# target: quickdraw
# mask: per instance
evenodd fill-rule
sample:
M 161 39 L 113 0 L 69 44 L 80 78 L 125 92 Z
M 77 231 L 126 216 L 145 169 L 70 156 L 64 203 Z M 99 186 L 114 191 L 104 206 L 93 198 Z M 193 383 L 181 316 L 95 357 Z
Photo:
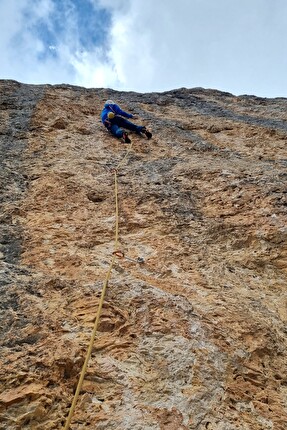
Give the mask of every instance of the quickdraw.
M 129 261 L 131 261 L 137 263 L 143 264 L 145 262 L 144 258 L 140 257 L 136 258 L 138 259 L 133 259 L 129 257 L 125 256 L 124 252 L 121 251 L 121 250 L 117 250 L 113 252 L 113 256 L 114 255 L 120 259 L 125 259 Z

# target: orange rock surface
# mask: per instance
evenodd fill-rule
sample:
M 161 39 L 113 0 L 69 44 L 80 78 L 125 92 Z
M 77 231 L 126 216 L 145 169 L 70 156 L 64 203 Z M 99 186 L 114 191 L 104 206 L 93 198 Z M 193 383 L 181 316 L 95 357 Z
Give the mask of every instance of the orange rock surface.
M 287 420 L 287 381 L 286 372 L 287 294 L 287 199 L 286 195 L 287 163 L 287 98 L 264 99 L 253 96 L 236 97 L 227 93 L 199 88 L 147 94 L 117 92 L 109 89 L 87 89 L 65 85 L 51 86 L 24 85 L 13 81 L 0 81 L 1 192 L 0 257 L 1 284 L 0 430 L 51 430 L 64 428 L 92 331 L 103 285 L 112 257 L 115 235 L 115 189 L 113 169 L 117 168 L 119 208 L 119 248 L 127 258 L 117 258 L 111 274 L 92 354 L 70 429 L 126 430 L 285 430 Z M 111 98 L 117 101 L 123 109 L 137 115 L 136 123 L 145 125 L 154 133 L 151 141 L 131 133 L 132 145 L 123 145 L 107 133 L 99 118 L 104 101 Z M 139 256 L 145 263 L 136 262 Z

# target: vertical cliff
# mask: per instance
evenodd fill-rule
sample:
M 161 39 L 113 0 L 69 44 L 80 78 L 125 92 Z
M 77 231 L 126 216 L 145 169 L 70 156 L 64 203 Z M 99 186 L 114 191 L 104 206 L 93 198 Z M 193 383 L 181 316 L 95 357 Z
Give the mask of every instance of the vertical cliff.
M 0 81 L 1 233 L 0 257 L 1 278 L 0 430 L 50 430 L 63 428 L 85 356 L 103 284 L 113 252 L 115 223 L 114 169 L 118 164 L 119 220 L 120 248 L 128 258 L 117 259 L 107 291 L 96 341 L 70 429 L 165 430 L 284 430 L 287 422 L 286 334 L 287 214 L 286 180 L 287 176 L 287 99 L 266 99 L 249 96 L 236 97 L 228 93 L 198 88 L 146 94 L 116 92 L 109 89 L 87 89 L 65 85 L 51 86 L 24 85 L 13 81 Z M 153 130 L 151 141 L 132 134 L 132 147 L 121 144 L 106 132 L 98 119 L 103 103 L 108 98 L 114 99 L 126 110 L 138 115 L 138 121 Z M 145 260 L 141 264 L 135 261 L 139 257 Z

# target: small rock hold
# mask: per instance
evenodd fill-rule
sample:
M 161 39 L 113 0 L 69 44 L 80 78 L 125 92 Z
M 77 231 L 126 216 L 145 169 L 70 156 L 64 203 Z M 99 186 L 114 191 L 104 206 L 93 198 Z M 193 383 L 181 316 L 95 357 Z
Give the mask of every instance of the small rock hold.
M 67 127 L 67 123 L 63 118 L 59 118 L 53 123 L 52 128 L 57 129 L 65 129 Z
M 101 194 L 97 193 L 93 191 L 92 191 L 88 193 L 87 194 L 87 198 L 91 201 L 96 202 L 94 203 L 99 203 L 105 200 L 105 197 Z

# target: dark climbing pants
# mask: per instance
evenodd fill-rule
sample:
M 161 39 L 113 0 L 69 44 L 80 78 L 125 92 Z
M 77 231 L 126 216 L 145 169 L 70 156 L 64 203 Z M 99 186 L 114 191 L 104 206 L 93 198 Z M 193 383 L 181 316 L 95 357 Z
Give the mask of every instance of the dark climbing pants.
M 115 116 L 113 119 L 109 120 L 111 124 L 109 128 L 112 134 L 118 138 L 122 137 L 124 132 L 122 129 L 122 127 L 128 130 L 136 132 L 138 134 L 140 134 L 144 127 L 142 126 L 138 126 L 136 125 L 124 118 L 119 116 Z

